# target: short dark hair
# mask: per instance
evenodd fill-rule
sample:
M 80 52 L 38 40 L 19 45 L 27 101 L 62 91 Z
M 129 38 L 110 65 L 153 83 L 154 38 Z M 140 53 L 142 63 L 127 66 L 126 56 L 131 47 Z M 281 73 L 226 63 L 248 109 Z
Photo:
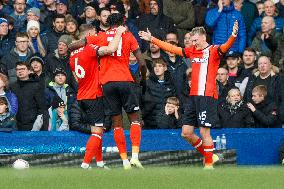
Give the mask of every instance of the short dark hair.
M 55 14 L 53 17 L 53 21 L 54 23 L 56 19 L 59 18 L 63 18 L 65 22 L 65 16 L 62 14 Z
M 152 60 L 153 64 L 153 68 L 154 67 L 158 64 L 163 64 L 161 65 L 167 66 L 167 63 L 163 60 L 165 59 L 160 58 L 156 58 Z
M 252 48 L 251 47 L 247 47 L 243 50 L 245 51 L 252 52 L 256 55 L 256 51 Z
M 124 25 L 124 16 L 122 14 L 118 13 L 114 13 L 112 14 L 107 18 L 107 22 L 111 27 L 114 26 L 119 26 Z
M 18 61 L 20 62 L 16 62 L 16 66 L 26 66 L 29 71 L 31 68 L 30 64 L 28 62 L 22 61 Z
M 101 15 L 102 11 L 109 11 L 110 13 L 110 9 L 107 7 L 103 7 L 99 9 L 98 15 Z

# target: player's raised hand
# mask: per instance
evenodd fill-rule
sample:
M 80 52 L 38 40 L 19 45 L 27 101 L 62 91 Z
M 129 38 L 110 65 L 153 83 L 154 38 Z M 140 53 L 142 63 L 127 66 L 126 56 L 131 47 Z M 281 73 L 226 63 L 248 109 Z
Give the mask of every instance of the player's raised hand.
M 120 26 L 118 27 L 116 32 L 121 33 L 121 34 L 125 32 L 127 28 L 123 26 Z
M 143 39 L 147 41 L 151 41 L 151 39 L 152 37 L 150 32 L 148 28 L 147 27 L 147 32 L 143 31 L 139 31 L 139 33 L 138 33 L 141 39 Z
M 237 36 L 238 34 L 238 23 L 237 19 L 234 23 L 232 35 Z

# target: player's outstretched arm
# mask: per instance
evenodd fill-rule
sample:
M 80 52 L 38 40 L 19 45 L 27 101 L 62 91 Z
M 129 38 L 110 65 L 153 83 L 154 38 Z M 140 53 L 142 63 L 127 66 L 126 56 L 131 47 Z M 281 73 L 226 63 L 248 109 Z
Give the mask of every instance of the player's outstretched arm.
M 99 56 L 102 56 L 111 54 L 115 52 L 118 48 L 119 43 L 121 38 L 121 35 L 126 31 L 126 27 L 122 26 L 119 26 L 116 31 L 116 34 L 112 40 L 108 45 L 109 46 L 104 46 L 99 48 L 98 53 Z
M 158 46 L 162 49 L 169 52 L 182 56 L 183 56 L 182 49 L 182 48 L 176 46 L 166 42 L 160 40 L 152 36 L 148 29 L 147 28 L 147 32 L 143 31 L 139 31 L 139 34 L 140 38 L 150 42 Z
M 225 44 L 222 44 L 220 47 L 221 54 L 225 54 L 232 46 L 237 37 L 238 33 L 238 23 L 236 20 L 234 23 L 233 30 L 232 34 Z

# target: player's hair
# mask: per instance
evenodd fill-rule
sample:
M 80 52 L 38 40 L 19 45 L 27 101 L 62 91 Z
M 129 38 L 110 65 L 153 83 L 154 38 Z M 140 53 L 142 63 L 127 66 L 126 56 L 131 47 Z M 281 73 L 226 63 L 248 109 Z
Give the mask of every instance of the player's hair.
M 16 34 L 16 38 L 20 37 L 23 38 L 24 37 L 29 38 L 28 34 L 26 33 L 28 32 L 17 32 Z
M 82 33 L 80 32 L 85 32 L 96 28 L 92 25 L 90 24 L 82 24 L 79 28 L 79 32 Z
M 119 26 L 124 25 L 124 16 L 122 14 L 118 13 L 114 13 L 110 15 L 109 15 L 107 19 L 107 23 L 108 23 L 110 27 L 115 26 Z
M 252 93 L 257 93 L 264 96 L 265 98 L 267 95 L 267 87 L 264 85 L 258 85 L 254 87 L 252 91 Z
M 171 104 L 178 106 L 179 106 L 180 103 L 178 98 L 176 97 L 171 97 L 167 98 L 167 99 L 166 103 Z
M 196 34 L 201 35 L 205 35 L 206 37 L 207 33 L 206 35 L 206 31 L 204 27 L 196 27 L 194 28 L 193 28 L 191 32 L 193 36 L 194 35 Z
M 161 65 L 167 66 L 167 63 L 161 58 L 156 58 L 152 60 L 153 66 L 154 67 L 158 64 L 163 64 Z

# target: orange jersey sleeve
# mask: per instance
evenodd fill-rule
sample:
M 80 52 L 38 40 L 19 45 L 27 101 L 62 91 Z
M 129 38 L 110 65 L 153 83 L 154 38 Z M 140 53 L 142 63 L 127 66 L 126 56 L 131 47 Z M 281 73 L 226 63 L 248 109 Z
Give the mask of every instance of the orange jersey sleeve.
M 182 48 L 160 40 L 154 37 L 153 36 L 151 42 L 158 46 L 162 49 L 169 52 L 176 54 L 180 56 L 184 56 L 183 53 Z
M 225 54 L 232 46 L 236 39 L 236 36 L 235 38 L 232 34 L 225 44 L 220 45 L 220 52 L 221 54 Z

